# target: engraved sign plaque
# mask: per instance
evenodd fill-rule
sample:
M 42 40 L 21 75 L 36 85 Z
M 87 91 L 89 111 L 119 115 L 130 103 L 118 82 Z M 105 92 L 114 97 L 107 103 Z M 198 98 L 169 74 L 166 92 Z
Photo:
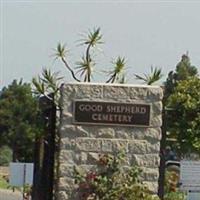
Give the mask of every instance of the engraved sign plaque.
M 88 124 L 105 125 L 138 126 L 150 126 L 150 112 L 151 108 L 150 104 L 146 104 L 124 103 L 107 102 L 87 101 L 78 101 L 78 100 L 73 102 L 73 111 L 74 109 L 73 118 L 73 123 L 78 124 Z

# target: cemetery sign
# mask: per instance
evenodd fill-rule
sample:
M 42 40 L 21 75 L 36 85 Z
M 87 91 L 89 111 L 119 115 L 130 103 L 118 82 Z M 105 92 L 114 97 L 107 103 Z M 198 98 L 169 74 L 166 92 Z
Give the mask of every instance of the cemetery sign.
M 149 126 L 150 124 L 150 112 L 151 108 L 150 104 L 145 104 L 123 103 L 108 102 L 88 101 L 78 101 L 78 100 L 73 102 L 73 122 L 76 124 L 87 124 L 106 125 L 110 125 L 143 126 Z

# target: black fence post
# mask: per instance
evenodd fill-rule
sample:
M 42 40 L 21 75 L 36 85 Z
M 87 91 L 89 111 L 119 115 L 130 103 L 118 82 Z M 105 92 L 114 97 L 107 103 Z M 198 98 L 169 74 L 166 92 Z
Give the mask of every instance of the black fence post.
M 165 174 L 165 155 L 166 139 L 166 112 L 165 108 L 163 108 L 162 117 L 162 126 L 161 131 L 162 129 L 162 135 L 160 143 L 160 161 L 159 172 L 158 189 L 158 195 L 160 198 L 162 200 L 164 199 L 164 190 Z
M 32 199 L 35 200 L 52 200 L 53 198 L 54 180 L 54 170 L 55 150 L 55 146 L 56 124 L 56 107 L 53 100 L 51 100 L 45 97 L 41 97 L 43 98 L 40 98 L 40 105 L 42 112 L 42 118 L 44 119 L 45 123 L 44 133 L 42 137 L 40 139 L 41 142 L 35 141 L 35 146 L 34 173 L 34 177 L 33 192 Z M 51 98 L 53 99 L 53 95 L 51 95 Z

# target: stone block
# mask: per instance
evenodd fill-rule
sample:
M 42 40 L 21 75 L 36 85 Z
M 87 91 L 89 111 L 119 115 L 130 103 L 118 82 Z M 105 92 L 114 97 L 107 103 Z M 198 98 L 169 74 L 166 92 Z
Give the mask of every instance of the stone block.
M 61 150 L 60 153 L 60 160 L 65 161 L 67 160 L 67 164 L 76 164 L 80 162 L 80 154 L 75 152 L 76 151 L 70 150 Z
M 142 167 L 154 167 L 154 168 L 159 166 L 160 162 L 160 158 L 158 154 L 148 154 L 140 155 L 134 154 L 132 155 L 132 159 L 131 161 L 132 165 L 136 165 Z
M 62 137 L 60 144 L 60 149 L 63 150 L 61 149 L 68 150 L 75 150 L 76 145 L 76 141 L 74 137 L 74 139 L 71 139 L 67 137 L 63 138 Z
M 103 86 L 99 84 L 97 85 L 87 84 L 88 83 L 84 84 L 77 84 L 76 86 L 77 91 L 75 95 L 76 99 L 94 99 L 98 98 L 102 99 L 103 95 Z
M 132 139 L 132 135 L 133 136 L 130 132 L 131 131 L 127 131 L 126 129 L 120 129 L 122 130 L 117 130 L 116 133 L 116 138 L 127 139 Z
M 89 134 L 88 133 L 83 127 L 75 125 L 65 125 L 64 127 L 63 125 L 60 132 L 62 137 L 74 138 L 81 137 L 87 137 Z
M 99 159 L 99 155 L 100 154 L 91 152 L 89 153 L 88 154 L 88 161 L 87 159 L 88 163 L 93 164 L 97 164 L 97 163 Z
M 110 99 L 115 100 L 119 101 L 121 99 L 127 99 L 129 96 L 129 87 L 119 86 L 114 86 L 111 85 L 107 86 L 103 86 L 103 97 L 106 101 L 106 99 L 112 100 Z
M 149 145 L 147 142 L 148 141 L 142 140 L 131 140 L 133 141 L 129 141 L 129 152 L 135 154 L 144 154 L 148 153 Z
M 145 133 L 144 138 L 142 139 L 144 139 L 151 143 L 158 143 L 161 139 L 162 134 L 161 132 L 161 128 L 149 128 Z
M 116 139 L 118 140 L 114 140 L 113 143 L 113 153 L 123 152 L 127 153 L 128 151 L 128 140 L 124 140 Z
M 102 149 L 101 147 L 102 152 L 112 153 L 113 149 L 113 141 L 111 140 L 106 139 L 108 140 L 101 140 L 102 144 Z
M 130 141 L 129 144 L 129 152 L 135 154 L 144 154 L 148 153 L 145 151 L 147 150 L 146 145 L 147 145 L 146 141 L 141 140 L 141 141 L 136 140 L 134 141 Z
M 113 128 L 102 128 L 98 130 L 97 131 L 97 137 L 100 138 L 114 138 L 115 134 L 115 132 Z
M 60 177 L 74 177 L 74 168 L 75 164 L 69 164 L 63 163 L 59 165 L 60 169 Z
M 129 92 L 130 99 L 139 100 L 145 100 L 147 99 L 148 89 L 145 87 L 130 87 Z
M 134 127 L 131 131 L 131 137 L 132 135 L 131 139 L 134 140 L 144 140 L 145 133 L 147 132 L 148 128 L 144 127 L 138 128 L 139 127 Z
M 73 178 L 65 177 L 60 177 L 59 180 L 59 185 L 58 183 L 59 187 L 58 185 L 60 191 L 70 191 L 71 190 L 72 191 L 75 187 L 75 183 Z
M 151 122 L 150 123 L 151 127 L 161 127 L 162 125 L 162 115 L 160 114 L 161 115 L 153 114 L 152 114 L 151 118 Z
M 149 181 L 154 182 L 158 180 L 159 176 L 159 169 L 157 168 L 148 168 L 144 167 L 143 169 L 141 166 L 142 172 L 142 179 L 145 181 Z
M 163 89 L 160 87 L 151 87 L 153 88 L 150 87 L 147 92 L 147 98 L 154 101 L 162 100 L 163 98 Z
M 66 191 L 59 191 L 56 196 L 57 196 L 57 199 L 62 200 L 68 200 L 69 198 L 68 193 L 67 195 Z
M 77 86 L 72 84 L 63 84 L 61 88 L 61 104 L 63 106 L 65 105 L 63 104 L 62 103 L 65 103 L 70 100 L 75 98 L 75 94 L 77 93 Z
M 156 102 L 152 103 L 152 112 L 158 115 L 161 115 L 162 114 L 162 110 L 163 106 L 161 101 Z
M 80 163 L 82 164 L 86 164 L 88 159 L 88 154 L 84 152 L 80 152 Z
M 76 147 L 75 147 L 77 151 L 84 151 L 89 152 L 91 151 L 96 152 L 100 152 L 101 150 L 101 140 L 94 139 L 88 138 L 77 138 L 75 142 Z

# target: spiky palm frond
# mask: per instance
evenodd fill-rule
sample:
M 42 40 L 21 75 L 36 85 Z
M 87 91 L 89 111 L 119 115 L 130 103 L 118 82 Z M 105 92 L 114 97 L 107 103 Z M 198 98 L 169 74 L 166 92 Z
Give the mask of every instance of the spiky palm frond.
M 41 81 L 40 77 L 36 77 L 38 78 L 34 78 L 33 77 L 32 82 L 34 86 L 35 87 L 33 92 L 38 96 L 43 95 L 45 94 L 45 90 L 46 90 L 45 84 Z
M 54 56 L 55 56 L 55 59 L 61 58 L 65 58 L 68 51 L 66 48 L 66 47 L 65 43 L 63 46 L 61 43 L 58 43 L 57 48 L 55 50 L 56 52 Z
M 113 70 L 109 72 L 110 76 L 110 78 L 105 82 L 110 83 L 108 82 L 114 83 L 116 81 L 121 82 L 120 79 L 121 79 L 120 76 L 125 76 L 124 74 L 126 61 L 124 57 L 122 57 L 118 56 L 116 60 L 117 61 L 113 61 L 114 67 L 114 69 Z
M 59 90 L 61 83 L 60 81 L 64 78 L 62 77 L 57 76 L 59 75 L 58 72 L 53 73 L 49 70 L 47 69 L 43 69 L 42 75 L 32 79 L 32 82 L 35 88 L 34 89 L 34 93 L 39 96 L 43 95 L 49 98 L 49 94 L 53 93 L 54 94 L 56 95 Z
M 124 70 L 126 62 L 124 56 L 123 58 L 119 56 L 118 57 L 116 61 L 115 63 L 114 61 L 115 66 L 115 70 L 114 68 L 115 73 L 119 74 L 120 73 Z
M 84 76 L 84 82 L 89 82 L 91 81 L 91 77 L 93 69 L 94 63 L 91 62 L 93 61 L 88 62 L 86 58 L 83 56 L 81 60 L 82 61 L 80 61 L 76 63 L 77 65 L 76 69 L 78 70 L 75 72 L 80 74 L 80 77 Z
M 89 31 L 88 36 L 87 34 L 86 38 L 82 39 L 83 42 L 80 44 L 84 45 L 88 45 L 87 46 L 85 53 L 85 56 L 83 56 L 81 61 L 79 62 L 77 62 L 78 68 L 77 66 L 78 71 L 75 73 L 80 73 L 80 76 L 84 76 L 84 82 L 89 82 L 91 81 L 92 73 L 93 68 L 95 64 L 93 60 L 90 52 L 91 48 L 97 46 L 95 45 L 100 44 L 102 43 L 101 38 L 102 40 L 102 36 L 100 32 L 100 28 L 98 28 L 91 31 Z
M 69 70 L 74 80 L 78 81 L 79 82 L 81 81 L 76 77 L 73 69 L 71 68 L 66 59 L 66 55 L 69 50 L 66 49 L 66 45 L 63 45 L 60 43 L 59 42 L 55 51 L 57 52 L 53 55 L 55 56 L 55 60 L 58 59 L 60 59 L 64 64 L 67 69 L 68 70 Z
M 136 78 L 136 79 L 144 81 L 147 85 L 151 85 L 156 82 L 160 80 L 163 76 L 161 68 L 156 68 L 158 67 L 153 68 L 151 65 L 151 73 L 149 74 L 143 74 L 143 76 L 142 76 L 135 74 L 134 74 Z
M 102 40 L 102 34 L 100 32 L 100 28 L 94 28 L 91 32 L 90 30 L 86 37 L 82 39 L 82 43 L 81 44 L 89 45 L 93 47 L 97 45 L 97 44 L 101 44 L 103 43 Z
M 54 93 L 58 91 L 60 83 L 60 80 L 64 79 L 62 78 L 64 77 L 60 77 L 58 72 L 56 72 L 52 73 L 51 71 L 47 69 L 43 69 L 42 75 L 43 76 L 39 78 L 47 85 L 47 87 L 51 89 Z

